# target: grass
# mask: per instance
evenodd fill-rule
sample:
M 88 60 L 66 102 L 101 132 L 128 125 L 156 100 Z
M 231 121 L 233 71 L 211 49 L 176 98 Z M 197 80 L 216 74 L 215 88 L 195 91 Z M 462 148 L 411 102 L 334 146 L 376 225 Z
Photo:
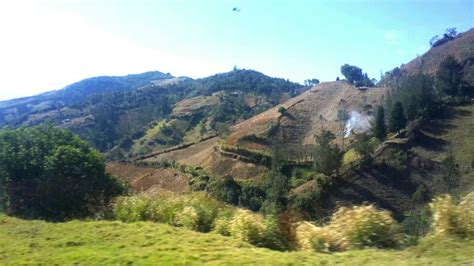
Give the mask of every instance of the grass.
M 437 122 L 441 124 L 436 130 L 429 130 L 428 135 L 436 139 L 445 143 L 441 150 L 431 151 L 423 150 L 422 152 L 429 157 L 437 161 L 441 161 L 447 156 L 448 152 L 453 152 L 456 159 L 459 164 L 462 175 L 462 182 L 460 190 L 458 192 L 462 195 L 474 190 L 474 172 L 473 168 L 474 160 L 474 138 L 472 134 L 474 131 L 474 102 L 467 105 L 453 107 L 454 116 L 444 120 L 438 120 Z
M 214 234 L 204 234 L 188 230 L 150 222 L 124 223 L 113 221 L 73 221 L 65 223 L 51 223 L 40 221 L 27 221 L 0 215 L 0 264 L 116 264 L 134 263 L 139 264 L 181 265 L 202 264 L 242 264 L 267 265 L 310 264 L 314 265 L 329 264 L 376 265 L 420 265 L 433 264 L 440 265 L 469 264 L 474 263 L 474 241 L 448 238 L 425 238 L 419 245 L 403 250 L 385 250 L 369 249 L 327 254 L 300 251 L 296 252 L 281 252 L 255 247 L 235 239 Z
M 359 156 L 355 149 L 351 149 L 344 153 L 343 158 L 343 165 L 347 165 L 351 163 L 352 162 L 357 161 L 359 158 Z

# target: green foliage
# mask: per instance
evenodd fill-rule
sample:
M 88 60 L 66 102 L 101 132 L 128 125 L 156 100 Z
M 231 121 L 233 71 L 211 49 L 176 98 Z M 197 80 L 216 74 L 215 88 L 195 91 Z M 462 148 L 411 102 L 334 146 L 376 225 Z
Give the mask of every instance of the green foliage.
M 314 79 L 310 79 L 304 80 L 304 85 L 309 87 L 314 86 L 320 83 L 319 79 L 313 78 Z
M 278 112 L 282 114 L 284 114 L 286 112 L 286 108 L 284 106 L 280 106 L 278 109 Z
M 463 66 L 457 62 L 453 56 L 449 56 L 441 62 L 436 75 L 436 88 L 442 93 L 446 95 L 454 97 L 457 96 L 463 96 L 464 94 L 462 83 L 463 72 Z
M 253 246 L 240 240 L 215 234 L 205 234 L 154 222 L 124 223 L 113 221 L 73 221 L 62 223 L 48 223 L 36 220 L 23 220 L 0 215 L 0 263 L 5 265 L 32 264 L 51 265 L 56 264 L 65 265 L 78 264 L 93 265 L 97 264 L 112 265 L 134 264 L 145 265 L 172 265 L 178 262 L 194 265 L 214 264 L 221 265 L 333 265 L 341 264 L 358 265 L 417 265 L 430 264 L 434 265 L 471 264 L 473 259 L 474 241 L 447 237 L 430 237 L 421 239 L 418 245 L 404 249 L 395 250 L 369 249 L 349 251 L 336 254 L 326 254 L 303 251 L 281 252 Z
M 389 130 L 392 132 L 399 132 L 400 130 L 405 128 L 407 124 L 406 118 L 405 118 L 403 106 L 401 102 L 396 102 L 392 110 L 389 120 Z
M 239 197 L 239 205 L 243 207 L 247 208 L 253 211 L 259 211 L 261 208 L 266 196 L 266 193 L 263 188 L 259 184 L 255 184 L 247 182 L 241 182 L 240 185 L 241 185 L 241 189 Z
M 289 183 L 289 178 L 279 172 L 273 171 L 269 171 L 264 178 L 265 182 L 264 186 L 266 189 L 266 196 L 265 200 L 262 205 L 263 212 L 267 214 L 278 214 L 286 209 L 288 193 L 290 188 Z
M 375 120 L 372 126 L 372 130 L 373 134 L 378 140 L 383 141 L 385 138 L 387 133 L 386 131 L 385 118 L 385 114 L 383 106 L 379 106 L 376 111 Z
M 361 160 L 361 162 L 366 164 L 371 162 L 372 160 L 372 154 L 377 145 L 377 141 L 373 141 L 368 134 L 364 133 L 360 133 L 362 134 L 357 134 L 356 137 L 355 142 L 353 146 L 358 155 Z
M 440 37 L 437 35 L 434 36 L 430 41 L 431 48 L 432 47 L 436 47 L 444 44 L 448 42 L 457 38 L 458 36 L 456 28 L 447 28 L 445 32 L 442 37 Z
M 344 64 L 341 68 L 341 72 L 346 78 L 349 82 L 357 86 L 365 86 L 370 87 L 374 86 L 374 84 L 372 80 L 368 78 L 367 73 L 363 73 L 361 68 L 357 67 L 358 66 L 353 66 L 346 64 Z
M 227 176 L 221 179 L 214 179 L 210 182 L 206 188 L 208 192 L 219 200 L 228 203 L 236 205 L 239 203 L 239 196 L 241 193 L 241 187 L 231 176 Z
M 105 173 L 105 166 L 102 156 L 88 144 L 69 132 L 47 125 L 13 130 L 9 129 L 0 132 L 0 184 L 8 197 L 7 212 L 13 215 L 30 218 L 42 218 L 54 220 L 61 220 L 91 215 L 105 207 L 113 197 L 123 192 L 124 186 L 115 178 Z
M 442 106 L 434 88 L 432 77 L 422 74 L 408 76 L 403 79 L 397 89 L 391 97 L 390 101 L 394 103 L 399 102 L 403 105 L 404 114 L 407 119 L 411 121 L 419 118 L 424 119 L 428 119 L 438 112 Z M 390 110 L 396 107 L 394 106 L 389 106 Z
M 176 226 L 182 226 L 200 232 L 210 232 L 214 227 L 214 222 L 217 218 L 220 212 L 225 210 L 225 207 L 219 202 L 204 195 L 195 195 L 191 197 L 183 196 L 180 197 L 164 194 L 152 197 L 146 196 L 123 197 L 117 200 L 113 207 L 114 218 L 126 222 L 151 221 L 170 224 Z
M 418 237 L 426 235 L 430 230 L 431 225 L 432 221 L 432 214 L 429 208 L 424 207 L 419 209 L 415 210 L 409 212 L 406 217 L 401 224 L 402 228 L 402 231 L 409 235 Z
M 454 155 L 451 151 L 448 155 L 441 163 L 442 177 L 441 175 L 443 185 L 445 189 L 448 193 L 452 193 L 454 189 L 458 188 L 460 184 L 461 172 L 460 174 L 459 166 Z
M 458 204 L 456 204 L 453 198 L 449 194 L 440 196 L 434 199 L 429 205 L 433 215 L 433 224 L 432 226 L 433 234 L 438 235 L 446 235 L 457 236 L 472 239 L 474 238 L 474 192 L 472 192 L 464 197 L 462 201 Z
M 332 145 L 331 141 L 335 139 L 335 135 L 329 131 L 323 131 L 320 135 L 316 136 L 316 142 L 317 144 L 315 152 L 314 163 L 315 170 L 328 176 L 338 171 L 342 163 L 343 154 L 340 149 L 337 145 Z
M 347 64 L 343 64 L 345 65 L 341 66 L 341 72 L 346 78 L 350 83 L 354 83 L 362 80 L 363 78 L 363 76 L 362 69 L 358 67 L 349 65 Z

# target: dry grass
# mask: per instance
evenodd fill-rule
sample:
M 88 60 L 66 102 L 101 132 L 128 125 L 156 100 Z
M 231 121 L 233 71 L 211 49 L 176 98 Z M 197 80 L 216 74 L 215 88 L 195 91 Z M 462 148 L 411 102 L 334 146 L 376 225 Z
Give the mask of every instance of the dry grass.
M 366 91 L 361 91 L 349 84 L 341 81 L 342 82 L 335 82 L 321 83 L 308 91 L 260 114 L 236 125 L 232 128 L 232 132 L 226 140 L 228 144 L 235 145 L 242 137 L 254 134 L 258 136 L 261 135 L 271 127 L 277 125 L 280 129 L 280 134 L 284 143 L 307 144 L 314 144 L 314 135 L 320 132 L 323 128 L 337 133 L 339 129 L 339 123 L 336 122 L 340 99 L 344 99 L 347 103 L 347 111 L 353 111 L 364 112 L 363 107 L 367 105 L 374 107 L 380 104 L 385 90 L 378 88 L 372 88 Z M 279 106 L 283 106 L 287 111 L 284 115 L 278 112 Z M 322 122 L 320 119 L 320 114 L 325 118 Z
M 160 191 L 184 192 L 189 190 L 188 183 L 188 177 L 176 169 L 168 168 L 161 168 L 161 169 L 146 167 L 139 167 L 131 164 L 109 163 L 106 167 L 106 171 L 111 174 L 119 177 L 128 181 L 133 191 L 138 192 L 146 192 L 148 193 Z

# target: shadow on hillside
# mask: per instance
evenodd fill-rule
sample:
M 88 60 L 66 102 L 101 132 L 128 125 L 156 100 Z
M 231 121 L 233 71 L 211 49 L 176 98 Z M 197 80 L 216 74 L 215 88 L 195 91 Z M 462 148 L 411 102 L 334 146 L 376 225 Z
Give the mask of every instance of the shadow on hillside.
M 419 146 L 425 149 L 433 151 L 443 151 L 445 146 L 449 143 L 444 139 L 431 136 L 421 133 L 422 134 L 417 143 L 417 146 Z
M 440 151 L 444 149 L 442 148 L 449 143 L 446 140 L 436 137 L 447 133 L 451 130 L 457 128 L 458 126 L 453 124 L 452 121 L 459 118 L 471 116 L 472 112 L 467 110 L 455 109 L 452 106 L 438 115 L 437 119 L 431 121 L 425 125 L 423 127 L 422 131 L 425 133 L 419 141 L 419 145 L 424 148 L 436 151 Z

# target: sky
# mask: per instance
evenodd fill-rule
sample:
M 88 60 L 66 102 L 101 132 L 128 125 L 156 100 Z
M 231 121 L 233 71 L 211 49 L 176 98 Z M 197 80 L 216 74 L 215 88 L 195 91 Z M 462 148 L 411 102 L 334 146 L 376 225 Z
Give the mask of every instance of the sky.
M 340 75 L 340 66 L 347 63 L 361 67 L 372 78 L 379 79 L 381 73 L 407 62 L 429 50 L 429 41 L 433 36 L 442 34 L 447 28 L 456 27 L 460 33 L 474 27 L 474 0 L 301 0 L 119 0 L 115 1 L 109 0 L 49 0 L 0 0 L 0 100 L 28 96 L 60 88 L 85 78 L 106 75 L 124 75 L 156 70 L 174 75 L 198 78 L 229 71 L 235 67 L 256 70 L 270 76 L 279 77 L 302 83 L 305 79 L 316 78 L 322 81 L 333 81 Z

